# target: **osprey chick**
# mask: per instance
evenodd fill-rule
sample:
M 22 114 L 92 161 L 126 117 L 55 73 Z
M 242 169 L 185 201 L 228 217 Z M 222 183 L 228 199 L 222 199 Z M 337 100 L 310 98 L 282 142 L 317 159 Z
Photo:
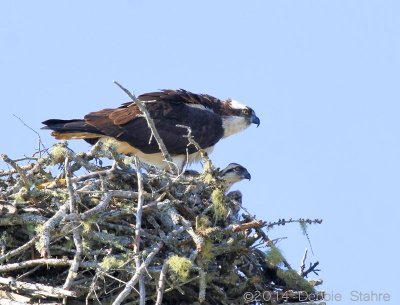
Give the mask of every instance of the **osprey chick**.
M 184 163 L 200 160 L 201 156 L 193 145 L 188 147 L 188 139 L 184 137 L 187 133 L 186 129 L 175 126 L 184 125 L 191 128 L 194 139 L 207 153 L 211 152 L 215 144 L 221 139 L 243 130 L 252 123 L 259 125 L 260 121 L 252 109 L 232 99 L 223 100 L 204 94 L 197 94 L 181 89 L 179 90 L 162 90 L 158 92 L 146 93 L 141 95 L 137 98 L 144 103 L 163 141 L 175 164 L 182 170 Z M 63 140 L 76 139 L 83 139 L 93 145 L 99 140 L 103 140 L 107 138 L 113 138 L 118 141 L 117 152 L 124 154 L 133 154 L 138 156 L 142 161 L 160 168 L 168 167 L 156 142 L 151 136 L 151 132 L 144 117 L 134 102 L 128 102 L 115 109 L 105 109 L 87 114 L 83 119 L 62 120 L 58 119 L 50 119 L 43 122 L 44 128 L 53 130 L 52 135 L 57 139 Z
M 235 163 L 231 163 L 223 169 L 218 171 L 216 174 L 217 181 L 220 182 L 224 192 L 227 192 L 232 186 L 232 185 L 245 179 L 251 181 L 251 176 L 247 169 L 243 166 L 239 164 Z M 194 170 L 187 170 L 183 173 L 188 176 L 199 177 L 200 173 Z
M 218 173 L 218 177 L 222 180 L 225 192 L 227 192 L 231 187 L 235 183 L 245 179 L 251 180 L 251 176 L 247 169 L 241 165 L 236 163 L 230 163 L 229 165 Z

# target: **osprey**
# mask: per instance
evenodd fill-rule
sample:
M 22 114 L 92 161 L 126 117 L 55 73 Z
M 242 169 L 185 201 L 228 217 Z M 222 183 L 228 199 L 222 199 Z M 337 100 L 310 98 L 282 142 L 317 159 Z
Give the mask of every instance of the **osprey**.
M 232 99 L 221 100 L 206 94 L 197 94 L 181 89 L 179 90 L 163 90 L 140 95 L 138 99 L 144 103 L 155 124 L 156 128 L 175 164 L 181 169 L 186 162 L 190 163 L 201 158 L 200 154 L 193 145 L 188 146 L 187 130 L 175 125 L 183 125 L 191 128 L 193 138 L 205 152 L 210 153 L 217 142 L 222 139 L 243 130 L 253 123 L 259 125 L 260 121 L 252 109 Z M 137 105 L 133 101 L 123 104 L 119 107 L 114 109 L 105 109 L 89 113 L 82 119 L 63 120 L 59 119 L 50 119 L 43 122 L 44 128 L 53 130 L 52 135 L 57 139 L 63 140 L 76 139 L 83 139 L 93 145 L 99 140 L 110 138 L 117 140 L 117 151 L 122 154 L 137 155 L 142 161 L 160 168 L 167 168 L 167 164 L 164 160 L 155 139 L 151 135 L 151 131 Z
M 235 163 L 231 163 L 223 169 L 218 171 L 216 174 L 216 178 L 220 183 L 224 191 L 227 192 L 232 186 L 232 185 L 245 179 L 251 180 L 251 175 L 245 167 L 239 164 Z M 200 176 L 199 172 L 192 170 L 187 170 L 183 173 L 187 176 L 191 176 L 196 177 Z
M 227 191 L 231 188 L 233 184 L 242 180 L 245 179 L 251 180 L 251 175 L 246 168 L 239 164 L 235 163 L 230 163 L 229 165 L 218 173 L 218 177 L 222 180 L 225 191 Z

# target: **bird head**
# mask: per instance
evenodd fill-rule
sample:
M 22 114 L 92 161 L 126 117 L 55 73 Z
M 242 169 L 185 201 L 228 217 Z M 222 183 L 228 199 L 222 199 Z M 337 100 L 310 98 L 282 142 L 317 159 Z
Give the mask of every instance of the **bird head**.
M 222 180 L 225 185 L 227 190 L 235 183 L 245 179 L 251 180 L 251 176 L 247 169 L 241 165 L 236 163 L 230 163 L 230 164 L 218 173 L 218 177 Z
M 257 128 L 260 124 L 260 120 L 256 115 L 253 109 L 249 107 L 246 107 L 241 110 L 241 116 L 247 121 L 249 125 L 252 124 L 256 124 L 257 126 Z
M 228 99 L 222 103 L 222 119 L 224 131 L 224 137 L 226 137 L 245 129 L 252 124 L 260 125 L 260 120 L 253 109 L 249 107 L 244 105 L 237 101 L 232 99 Z

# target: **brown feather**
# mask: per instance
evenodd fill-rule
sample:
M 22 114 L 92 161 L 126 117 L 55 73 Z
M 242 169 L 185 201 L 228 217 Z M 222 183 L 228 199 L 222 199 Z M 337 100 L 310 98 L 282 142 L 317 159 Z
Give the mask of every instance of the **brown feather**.
M 117 125 L 121 125 L 125 124 L 134 119 L 139 115 L 141 114 L 140 110 L 139 109 L 136 105 L 132 104 L 131 105 L 125 108 L 119 108 L 109 114 L 109 119 L 113 121 L 113 123 Z

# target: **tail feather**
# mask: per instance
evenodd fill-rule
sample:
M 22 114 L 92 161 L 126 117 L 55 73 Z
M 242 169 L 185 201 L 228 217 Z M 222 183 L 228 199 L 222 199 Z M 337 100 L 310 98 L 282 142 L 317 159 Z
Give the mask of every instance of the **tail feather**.
M 104 135 L 103 133 L 93 126 L 87 124 L 84 120 L 77 119 L 69 120 L 51 119 L 43 122 L 42 123 L 47 126 L 42 127 L 42 129 L 48 129 L 53 130 L 52 135 L 57 139 L 63 140 L 72 139 L 96 139 Z

